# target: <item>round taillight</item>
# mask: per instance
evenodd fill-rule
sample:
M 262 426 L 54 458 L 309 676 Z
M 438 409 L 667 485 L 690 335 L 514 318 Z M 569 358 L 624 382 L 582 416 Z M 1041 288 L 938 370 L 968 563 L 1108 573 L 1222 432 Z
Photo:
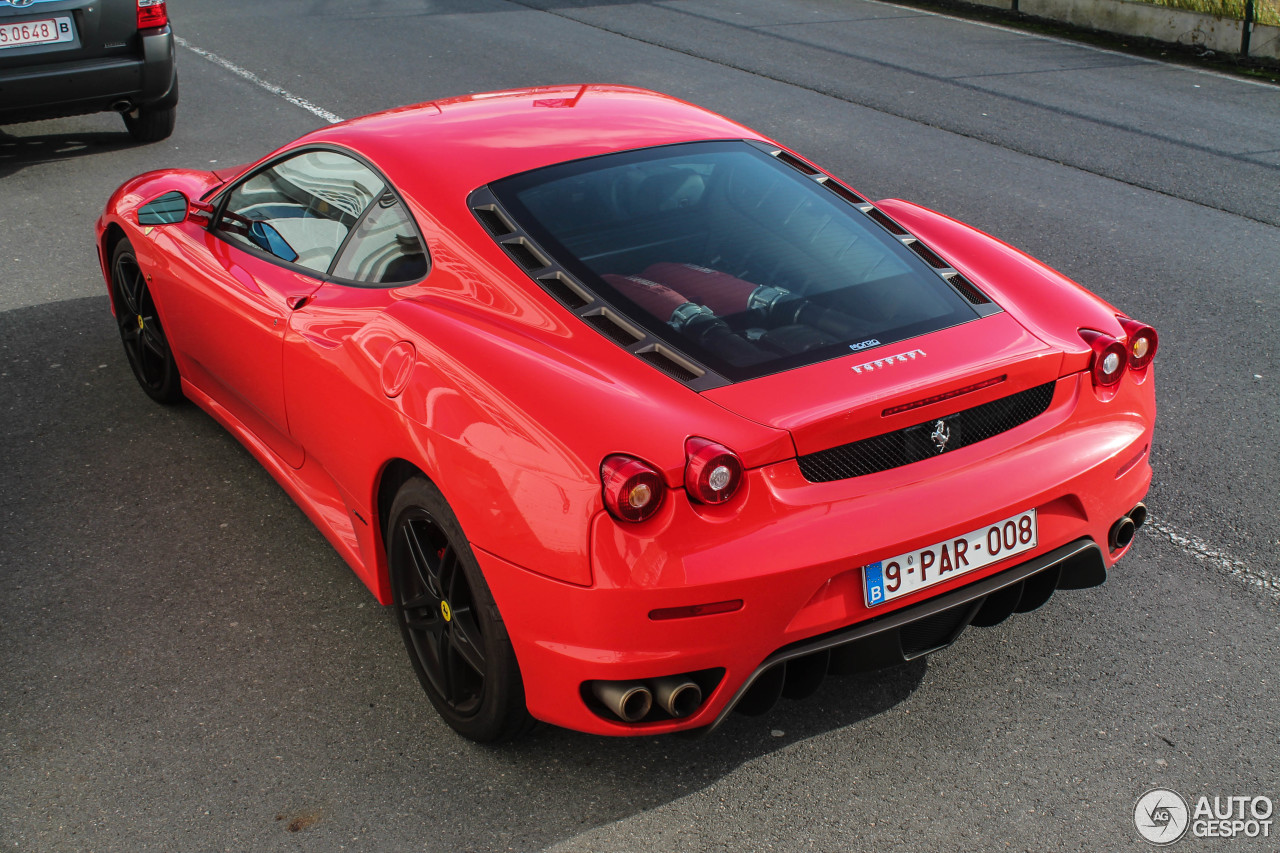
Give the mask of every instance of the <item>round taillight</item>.
M 1094 385 L 1101 387 L 1109 387 L 1117 384 L 1123 376 L 1128 360 L 1128 351 L 1125 345 L 1111 336 L 1092 330 L 1082 329 L 1078 331 L 1084 340 L 1089 343 L 1093 351 L 1093 357 L 1091 369 Z
M 1117 384 L 1120 380 L 1127 365 L 1126 349 L 1119 341 L 1112 339 L 1095 357 L 1095 362 L 1093 373 L 1095 382 L 1101 386 L 1109 386 Z
M 1127 339 L 1127 353 L 1129 369 L 1137 371 L 1145 369 L 1154 357 L 1158 348 L 1158 335 L 1155 329 L 1148 325 L 1126 317 L 1117 317 L 1125 331 Z
M 617 519 L 629 522 L 641 522 L 653 516 L 662 505 L 665 495 L 665 486 L 661 474 L 647 463 L 629 456 L 612 454 L 603 461 L 601 468 L 604 501 L 607 509 Z
M 685 487 L 691 499 L 704 504 L 718 504 L 726 502 L 735 494 L 743 479 L 744 470 L 741 462 L 733 452 L 722 445 L 704 438 L 694 437 L 686 441 L 686 452 Z

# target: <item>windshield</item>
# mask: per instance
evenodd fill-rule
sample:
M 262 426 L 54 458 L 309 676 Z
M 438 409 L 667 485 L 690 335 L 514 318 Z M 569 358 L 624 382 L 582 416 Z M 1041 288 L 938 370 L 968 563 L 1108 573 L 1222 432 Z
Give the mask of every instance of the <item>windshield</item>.
M 746 142 L 730 141 L 682 144 L 591 158 L 525 173 L 492 184 L 490 189 L 523 229 L 588 289 L 670 346 L 734 382 L 883 345 L 973 319 L 978 315 L 932 268 L 866 214 L 814 180 Z

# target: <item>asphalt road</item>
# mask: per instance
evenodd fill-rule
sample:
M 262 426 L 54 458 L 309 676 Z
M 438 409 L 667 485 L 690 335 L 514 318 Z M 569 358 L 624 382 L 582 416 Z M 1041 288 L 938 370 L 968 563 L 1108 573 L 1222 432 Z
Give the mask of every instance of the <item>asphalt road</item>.
M 176 135 L 154 146 L 131 147 L 112 115 L 0 128 L 0 764 L 0 849 L 129 851 L 366 850 L 1143 850 L 1131 818 L 1137 796 L 1160 785 L 1189 796 L 1280 796 L 1280 488 L 1280 89 L 869 1 L 851 0 L 540 0 L 271 0 L 169 0 L 181 47 L 182 102 Z M 297 100 L 344 118 L 414 101 L 516 85 L 615 81 L 666 90 L 757 127 L 831 168 L 870 197 L 906 197 L 970 222 L 1036 255 L 1161 330 L 1151 523 L 1102 589 L 1060 593 L 1045 609 L 963 637 L 955 647 L 898 671 L 828 681 L 817 696 L 756 718 L 735 717 L 708 739 L 607 740 L 542 727 L 523 743 L 496 749 L 465 743 L 438 721 L 413 677 L 392 620 L 252 458 L 195 407 L 158 408 L 137 389 L 121 354 L 92 248 L 91 224 L 114 186 L 146 169 L 239 164 L 325 122 Z M 1277 850 L 1271 840 L 1183 839 L 1178 850 Z

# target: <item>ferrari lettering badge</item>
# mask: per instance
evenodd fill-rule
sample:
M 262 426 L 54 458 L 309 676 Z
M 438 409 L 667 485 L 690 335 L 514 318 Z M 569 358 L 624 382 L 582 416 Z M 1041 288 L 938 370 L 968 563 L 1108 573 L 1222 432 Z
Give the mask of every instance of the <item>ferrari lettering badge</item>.
M 926 356 L 925 352 L 919 348 L 911 351 L 897 354 L 852 366 L 854 372 L 860 374 L 865 371 L 873 371 L 884 368 L 898 362 L 903 362 Z
M 936 448 L 938 453 L 942 453 L 945 449 L 951 437 L 950 429 L 946 425 L 944 420 L 939 420 L 934 424 L 934 429 L 930 437 Z

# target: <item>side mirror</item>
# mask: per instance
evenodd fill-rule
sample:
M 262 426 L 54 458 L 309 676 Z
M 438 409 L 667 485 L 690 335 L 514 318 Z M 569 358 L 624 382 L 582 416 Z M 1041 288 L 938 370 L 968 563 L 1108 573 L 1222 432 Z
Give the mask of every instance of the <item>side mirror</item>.
M 172 191 L 162 195 L 142 206 L 138 210 L 138 221 L 140 225 L 155 225 L 174 224 L 187 219 L 207 223 L 213 212 L 213 206 L 205 202 L 188 199 L 181 191 Z
M 142 225 L 151 225 L 174 224 L 182 221 L 187 217 L 188 199 L 181 192 L 173 191 L 160 196 L 140 207 L 138 211 L 138 222 Z

